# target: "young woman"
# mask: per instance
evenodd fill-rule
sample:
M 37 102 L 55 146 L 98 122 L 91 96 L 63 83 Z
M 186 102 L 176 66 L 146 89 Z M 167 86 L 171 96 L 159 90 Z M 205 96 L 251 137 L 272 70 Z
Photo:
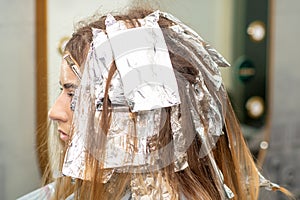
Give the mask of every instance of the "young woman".
M 284 190 L 262 177 L 258 171 L 247 147 L 223 85 L 218 67 L 230 66 L 221 55 L 192 30 L 170 14 L 158 11 L 139 9 L 134 9 L 123 15 L 106 15 L 79 27 L 66 45 L 61 65 L 59 82 L 61 86 L 61 93 L 49 112 L 49 118 L 57 124 L 57 134 L 53 136 L 62 139 L 62 151 L 52 147 L 51 170 L 56 176 L 53 183 L 44 188 L 52 190 L 46 198 L 55 199 L 190 199 L 214 200 L 219 199 L 257 199 L 260 185 L 272 190 Z

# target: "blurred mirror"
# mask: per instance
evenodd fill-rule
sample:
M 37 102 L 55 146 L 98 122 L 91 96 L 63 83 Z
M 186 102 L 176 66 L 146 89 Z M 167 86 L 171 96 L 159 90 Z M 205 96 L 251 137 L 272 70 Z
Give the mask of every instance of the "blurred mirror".
M 262 154 L 268 147 L 270 129 L 269 125 L 270 121 L 269 110 L 269 94 L 270 52 L 270 15 L 271 1 L 267 0 L 235 0 L 233 6 L 233 11 L 234 15 L 233 22 L 234 26 L 232 26 L 234 40 L 232 42 L 232 64 L 231 79 L 230 79 L 232 86 L 229 91 L 233 106 L 238 117 L 242 125 L 244 135 L 248 141 L 252 152 L 258 157 L 258 161 L 262 162 L 264 158 Z

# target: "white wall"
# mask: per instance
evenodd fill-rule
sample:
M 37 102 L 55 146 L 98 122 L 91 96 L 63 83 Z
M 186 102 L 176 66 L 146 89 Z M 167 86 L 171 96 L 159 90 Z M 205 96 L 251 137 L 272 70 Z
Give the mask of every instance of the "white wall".
M 34 0 L 19 1 L 17 0 L 0 0 L 0 11 L 1 15 L 0 20 L 0 58 L 1 62 L 0 67 L 0 200 L 13 200 L 39 186 L 39 175 L 36 158 L 35 149 L 35 79 L 34 73 L 35 61 L 35 55 L 34 15 Z

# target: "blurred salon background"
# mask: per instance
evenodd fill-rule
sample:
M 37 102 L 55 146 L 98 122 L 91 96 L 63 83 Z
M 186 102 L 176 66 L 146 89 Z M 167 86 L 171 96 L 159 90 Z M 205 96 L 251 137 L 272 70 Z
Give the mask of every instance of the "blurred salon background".
M 300 110 L 299 106 L 300 98 L 299 87 L 300 83 L 299 48 L 300 44 L 299 40 L 300 0 L 211 0 L 163 0 L 161 4 L 162 9 L 170 12 L 195 29 L 202 37 L 223 54 L 233 66 L 222 70 L 223 77 L 250 148 L 265 176 L 275 182 L 290 189 L 299 200 L 300 196 Z M 40 124 L 46 124 L 47 118 L 47 111 L 54 101 L 58 93 L 58 75 L 61 58 L 60 51 L 64 43 L 73 31 L 76 22 L 96 12 L 116 11 L 125 8 L 129 0 L 113 0 L 109 1 L 93 0 L 84 1 L 76 0 L 28 0 L 24 1 L 10 0 L 0 0 L 0 124 L 0 200 L 11 200 L 40 187 L 40 175 L 45 166 L 46 158 L 41 152 L 45 149 L 39 148 L 42 131 L 35 132 Z M 285 198 L 281 194 L 262 191 L 261 199 L 280 200 Z

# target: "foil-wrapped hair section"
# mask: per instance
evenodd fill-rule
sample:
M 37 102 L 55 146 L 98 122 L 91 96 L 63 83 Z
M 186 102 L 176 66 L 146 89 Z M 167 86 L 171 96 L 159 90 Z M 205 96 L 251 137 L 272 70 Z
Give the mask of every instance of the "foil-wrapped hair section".
M 70 146 L 67 150 L 62 170 L 63 175 L 67 176 L 81 179 L 85 180 L 89 180 L 90 178 L 91 177 L 87 177 L 85 172 L 86 166 L 86 154 L 87 152 L 84 146 L 82 139 L 79 134 L 74 134 L 72 140 L 72 142 Z
M 223 184 L 224 189 L 226 197 L 229 199 L 230 199 L 234 198 L 234 194 L 230 188 L 225 184 Z
M 188 167 L 187 156 L 186 151 L 192 140 L 188 141 L 187 142 L 188 138 L 184 135 L 181 124 L 180 110 L 179 106 L 173 106 L 171 109 L 171 126 L 173 138 L 174 148 L 174 155 L 175 159 L 174 164 L 174 171 L 177 172 L 183 170 Z
M 155 20 L 150 28 L 149 22 L 145 28 L 144 26 L 125 30 L 120 30 L 108 31 L 109 41 L 111 45 L 116 65 L 122 81 L 124 89 L 124 93 L 131 111 L 134 112 L 172 106 L 179 104 L 180 102 L 176 81 L 167 47 L 161 30 Z M 148 16 L 153 21 L 152 17 Z
M 274 183 L 269 180 L 266 179 L 262 174 L 258 172 L 259 176 L 259 181 L 260 187 L 262 187 L 266 189 L 267 190 L 272 191 L 280 189 L 280 186 Z
M 63 57 L 64 61 L 65 59 L 67 63 L 70 67 L 73 72 L 77 77 L 80 81 L 81 80 L 81 76 L 82 76 L 80 71 L 79 66 L 77 62 L 75 60 L 71 55 L 72 54 L 66 53 Z
M 106 27 L 111 26 L 117 23 L 117 21 L 111 14 L 107 14 L 105 22 L 105 25 L 108 26 Z
M 212 58 L 212 60 L 218 64 L 218 66 L 225 67 L 230 67 L 230 65 L 226 59 L 209 44 L 207 43 L 206 42 L 204 46 L 205 48 L 209 53 Z
M 169 51 L 179 56 L 183 57 L 193 65 L 198 68 L 200 74 L 200 78 L 206 80 L 207 84 L 212 85 L 217 92 L 222 84 L 222 79 L 220 71 L 218 68 L 218 63 L 224 64 L 219 59 L 217 64 L 217 62 L 214 61 L 212 56 L 216 56 L 209 53 L 205 47 L 206 43 L 202 41 L 196 36 L 191 35 L 187 33 L 182 27 L 178 25 L 170 26 L 170 29 L 177 33 L 175 38 L 171 34 L 167 36 L 173 43 L 184 50 L 183 52 L 190 51 L 188 50 L 192 47 L 197 53 L 191 52 L 187 55 L 183 55 L 179 50 L 175 51 L 170 48 L 169 47 Z M 225 60 L 220 54 L 220 59 Z M 217 51 L 214 52 L 217 53 Z
M 133 177 L 131 181 L 131 187 L 132 197 L 131 195 L 132 200 L 137 200 L 158 199 L 165 200 L 178 199 L 178 194 L 175 194 L 172 189 L 169 185 L 164 179 L 164 178 L 161 173 L 162 172 L 157 172 L 157 173 L 156 177 L 151 174 L 144 174 L 143 177 L 133 175 Z
M 94 48 L 90 48 L 90 51 L 95 50 L 93 49 L 97 47 L 100 46 L 105 40 L 106 42 L 108 38 L 107 37 L 106 33 L 101 29 L 92 28 L 93 38 L 92 45 Z
M 210 152 L 208 155 L 208 159 L 211 163 L 214 169 L 216 174 L 218 177 L 220 182 L 219 183 L 221 184 L 221 188 L 219 189 L 224 190 L 219 192 L 224 195 L 222 199 L 230 199 L 234 198 L 234 194 L 230 188 L 224 183 L 224 176 L 222 172 L 218 166 L 217 166 L 214 156 L 213 158 L 213 154 Z
M 114 32 L 127 29 L 125 22 L 121 20 L 119 21 L 118 21 L 110 14 L 108 14 L 105 21 L 106 28 L 106 32 L 108 33 L 110 32 Z
M 109 72 L 112 67 L 114 58 L 109 41 L 106 34 L 102 30 L 98 29 L 93 29 L 93 40 L 85 66 L 85 67 L 90 69 L 92 75 L 91 79 L 93 80 L 95 89 L 95 106 L 97 111 L 101 111 L 103 103 L 104 95 Z M 121 107 L 127 107 L 127 103 L 124 94 L 122 81 L 119 73 L 115 73 L 112 78 L 109 87 L 108 94 L 111 105 Z
M 161 110 L 159 109 L 146 112 L 138 112 L 136 118 L 136 122 L 130 117 L 130 112 L 126 112 L 114 111 L 112 117 L 111 126 L 108 133 L 105 153 L 106 153 L 105 159 L 104 168 L 120 168 L 128 166 L 136 167 L 137 166 L 150 166 L 155 165 L 155 161 L 156 159 L 153 154 L 151 148 L 148 143 L 148 139 L 155 136 L 159 134 L 159 129 L 161 121 Z
M 159 28 L 158 22 L 159 20 L 159 12 L 158 10 L 154 12 L 147 16 L 143 19 L 138 19 L 138 20 L 140 23 L 141 27 L 152 27 L 150 28 L 154 27 Z

